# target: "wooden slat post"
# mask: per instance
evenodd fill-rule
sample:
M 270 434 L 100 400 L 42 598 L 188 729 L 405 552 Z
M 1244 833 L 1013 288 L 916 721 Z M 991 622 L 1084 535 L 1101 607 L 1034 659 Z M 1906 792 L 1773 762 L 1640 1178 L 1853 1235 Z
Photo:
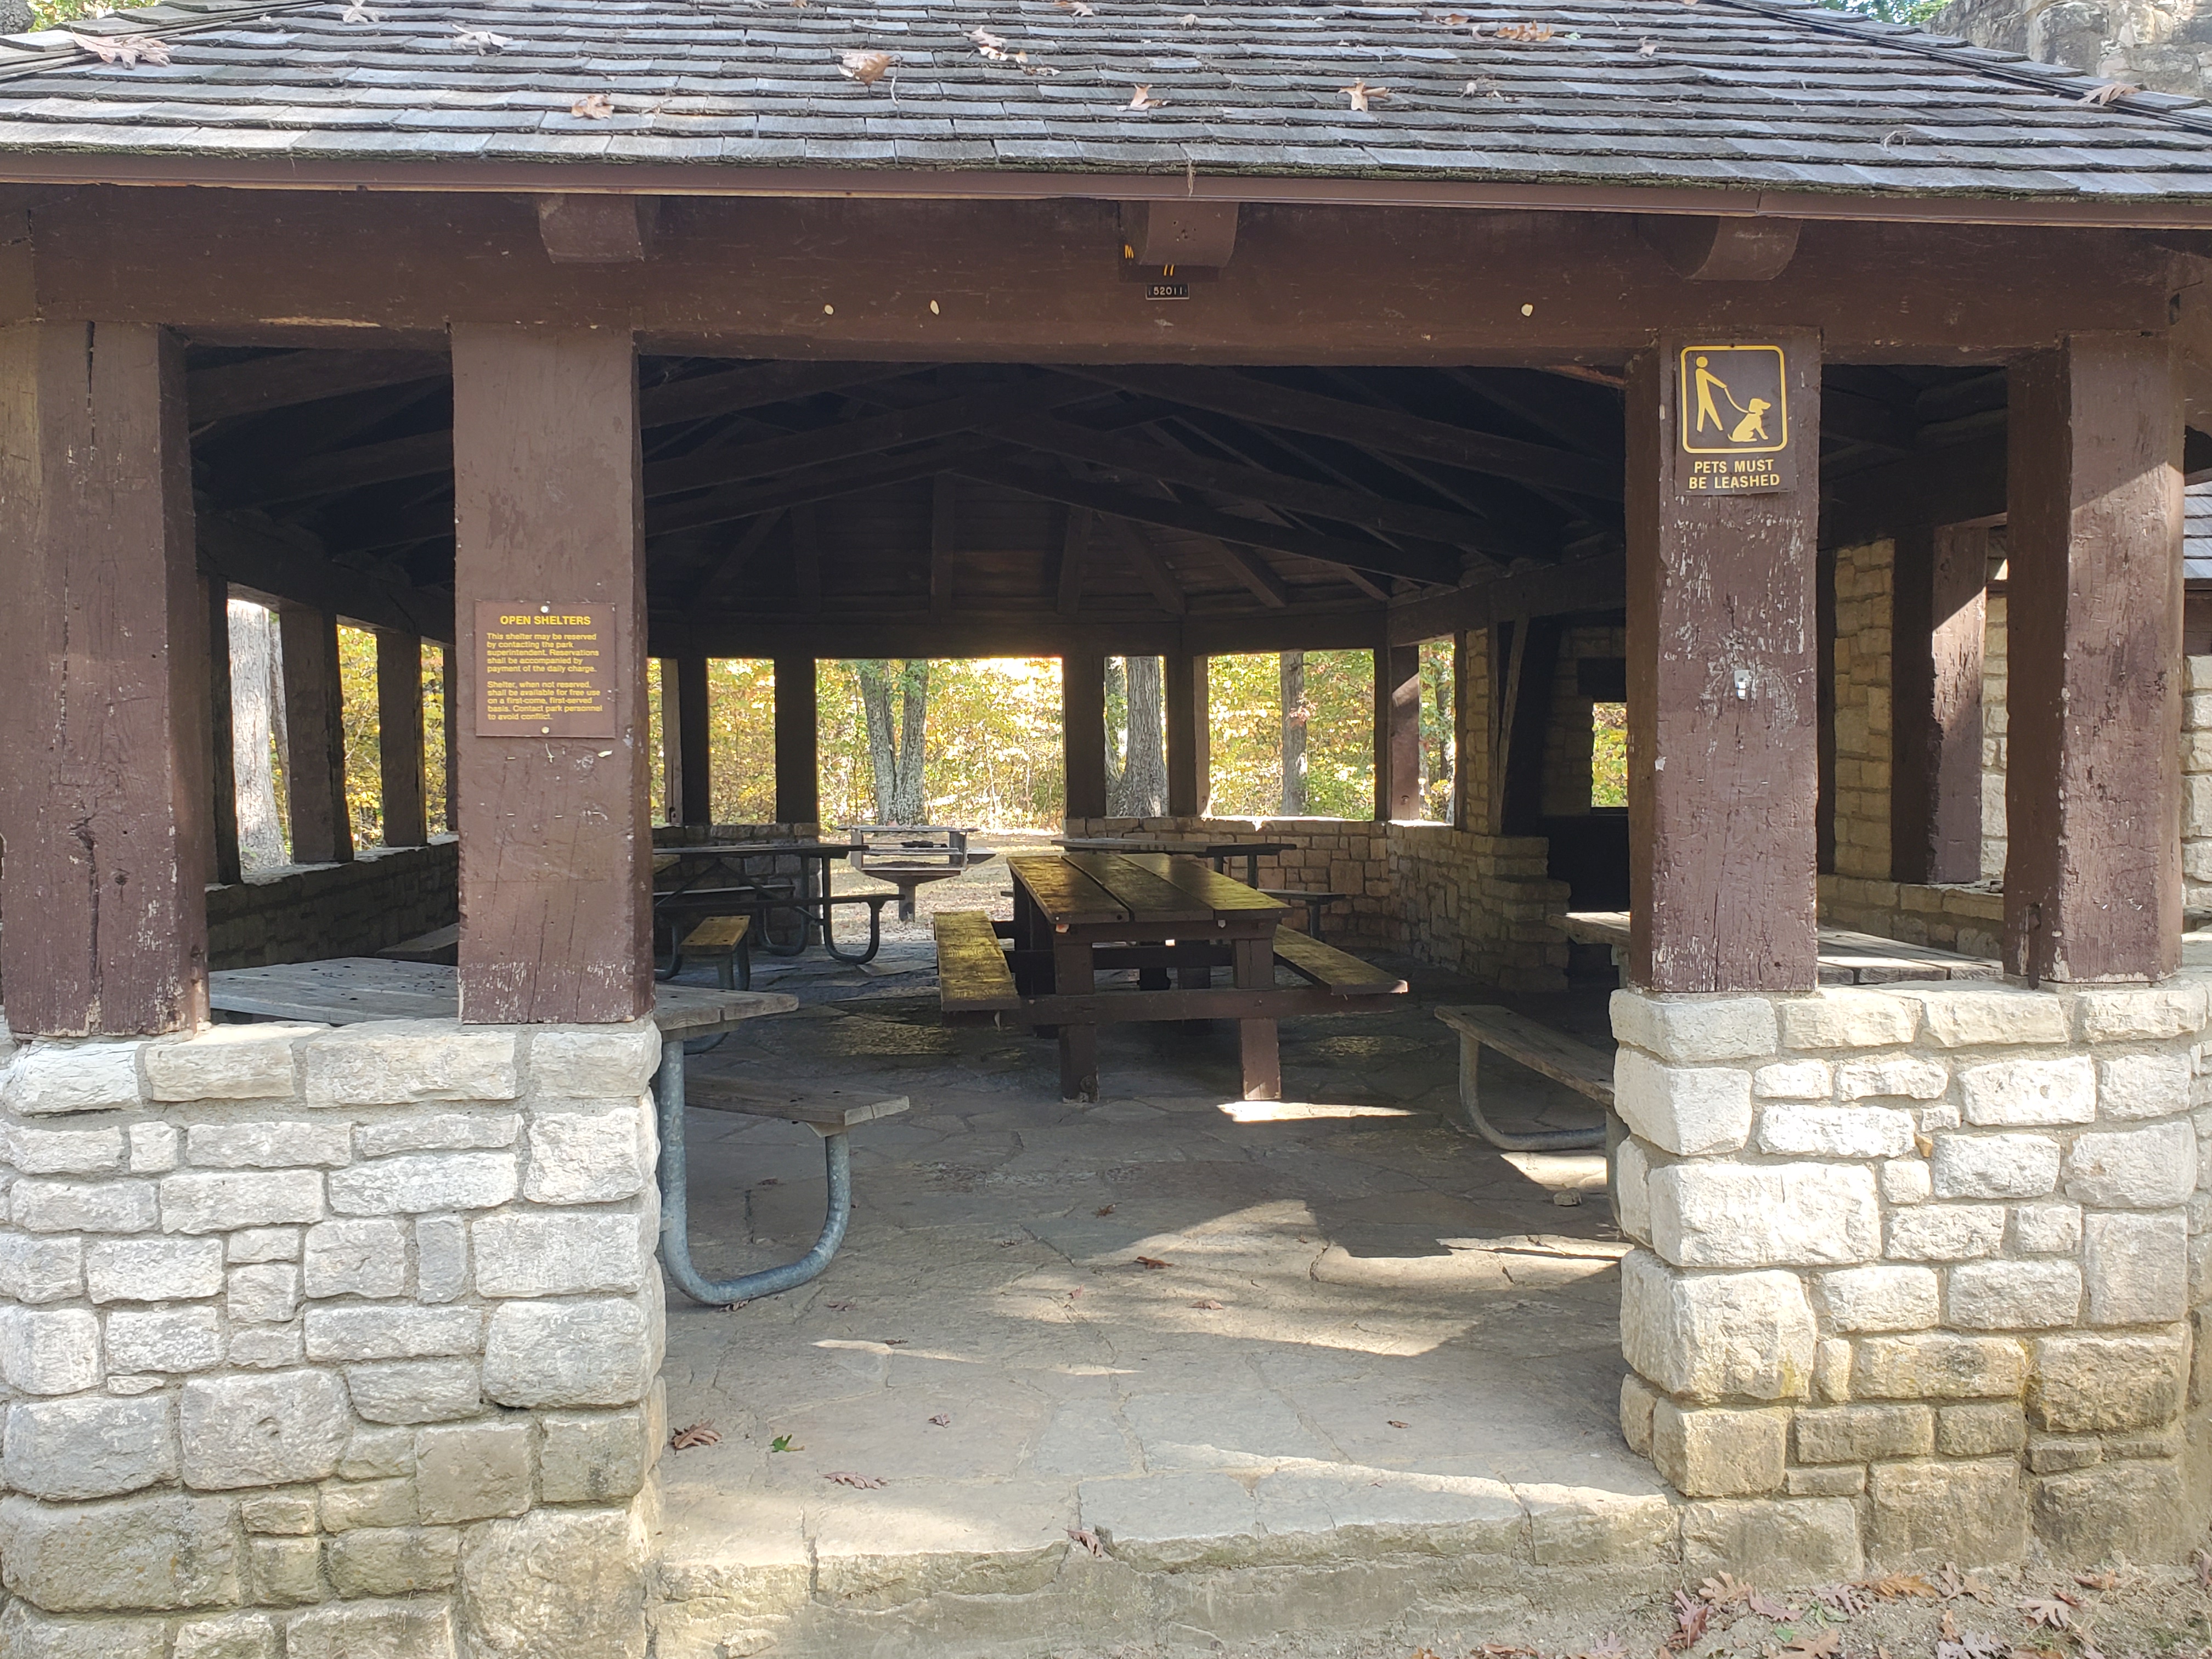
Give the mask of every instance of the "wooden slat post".
M 18 1036 L 154 1034 L 192 1029 L 207 1017 L 205 886 L 210 864 L 209 606 L 197 573 L 181 344 L 151 325 L 27 323 L 0 331 L 0 544 L 9 550 L 12 591 L 0 614 L 0 647 L 13 681 L 0 714 L 0 834 L 7 847 L 0 888 L 0 963 L 9 1027 Z
M 286 787 L 294 863 L 304 865 L 346 862 L 355 855 L 346 798 L 342 696 L 336 617 L 317 608 L 287 604 L 278 608 L 287 734 Z
M 1207 810 L 1210 795 L 1210 739 L 1207 666 L 1205 657 L 1176 650 L 1164 658 L 1164 686 L 1169 816 L 1175 817 L 1203 817 Z
M 442 679 L 441 696 L 445 767 L 445 823 L 447 833 L 457 833 L 459 822 L 460 779 L 463 759 L 459 738 L 461 729 L 457 647 L 441 646 Z
M 817 824 L 820 817 L 817 666 L 813 657 L 778 657 L 773 659 L 776 822 L 793 824 Z
M 1103 819 L 1108 809 L 1104 720 L 1104 653 L 1094 649 L 1070 648 L 1061 657 L 1061 689 L 1064 769 L 1064 814 L 1071 827 L 1077 819 Z
M 1457 633 L 1454 639 L 1454 769 L 1451 820 L 1455 827 L 1466 830 L 1481 827 L 1486 814 L 1486 801 L 1480 798 L 1475 787 L 1474 769 L 1478 744 L 1487 744 L 1487 720 L 1479 722 L 1474 717 L 1474 700 L 1470 696 L 1472 668 L 1477 660 L 1477 646 L 1487 647 L 1487 630 L 1472 630 Z
M 1632 359 L 1627 390 L 1628 682 L 1632 984 L 1657 992 L 1809 991 L 1816 986 L 1814 560 L 1819 502 L 1820 343 L 1807 333 L 1763 337 L 1785 351 L 1786 414 L 1794 488 L 1699 495 L 1688 487 L 1698 459 L 1684 453 L 1678 424 L 1682 349 L 1696 342 L 1662 339 L 1660 351 Z
M 1893 879 L 1907 883 L 1969 883 L 1980 879 L 1982 787 L 1982 686 L 1989 537 L 1985 527 L 1923 526 L 1900 532 L 1894 538 L 1892 675 L 1893 766 L 1891 781 Z
M 674 726 L 678 758 L 679 792 L 678 822 L 688 826 L 708 826 L 713 823 L 711 740 L 708 657 L 701 654 L 677 658 Z
M 1495 731 L 1489 811 L 1491 832 L 1500 836 L 1530 836 L 1540 833 L 1542 773 L 1562 627 L 1556 617 L 1528 617 L 1492 629 L 1493 672 L 1497 675 L 1492 703 Z
M 2144 980 L 2172 973 L 2180 960 L 2179 763 L 2182 491 L 2180 394 L 2166 339 L 2132 333 L 2081 335 L 2011 366 L 2008 433 L 2008 763 L 2007 774 L 2006 969 L 2033 982 Z
M 663 657 L 652 659 L 647 668 L 659 695 L 660 715 L 659 757 L 662 781 L 660 799 L 655 804 L 662 821 L 676 825 L 683 823 L 682 801 L 683 768 L 680 700 L 678 682 L 678 659 Z
M 1420 657 L 1419 645 L 1382 647 L 1376 652 L 1376 818 L 1396 821 L 1421 816 L 1420 763 Z
M 413 635 L 380 631 L 376 635 L 380 760 L 384 841 L 387 847 L 413 847 L 425 845 L 428 840 L 422 688 L 422 641 Z
M 460 806 L 461 1019 L 474 1024 L 628 1021 L 652 1008 L 641 471 L 634 344 L 623 332 L 456 325 L 453 332 L 457 635 L 464 769 Z M 606 690 L 605 736 L 483 736 L 483 647 L 477 617 L 480 601 L 588 608 L 610 618 L 600 647 Z
M 210 785 L 211 837 L 210 880 L 219 884 L 236 884 L 242 877 L 239 838 L 234 723 L 233 720 L 228 583 L 217 576 L 208 576 L 202 582 L 208 617 L 207 652 L 210 722 Z

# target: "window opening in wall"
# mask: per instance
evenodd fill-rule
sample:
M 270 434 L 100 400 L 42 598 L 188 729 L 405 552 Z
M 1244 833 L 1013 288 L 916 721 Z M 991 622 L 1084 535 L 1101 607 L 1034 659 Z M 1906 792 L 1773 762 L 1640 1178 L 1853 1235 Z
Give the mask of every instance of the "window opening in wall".
M 1106 658 L 1103 669 L 1106 732 L 1107 810 L 1109 817 L 1141 818 L 1164 816 L 1166 807 L 1165 723 L 1164 697 L 1164 659 L 1157 656 Z
M 377 641 L 374 632 L 342 623 L 337 629 L 338 650 L 346 807 L 355 848 L 385 845 L 377 678 Z
M 289 822 L 284 795 L 283 766 L 285 753 L 281 641 L 273 612 L 264 605 L 234 597 L 228 605 L 231 664 L 232 728 L 240 866 L 246 873 L 284 866 L 289 860 Z
M 1422 641 L 1419 646 L 1419 815 L 1425 821 L 1447 823 L 1452 820 L 1456 760 L 1455 735 L 1455 647 L 1449 636 Z
M 1355 650 L 1231 655 L 1208 659 L 1212 814 L 1228 817 L 1309 816 L 1353 819 L 1372 818 L 1374 782 L 1373 725 L 1374 653 Z
M 1596 702 L 1592 705 L 1592 736 L 1589 803 L 1593 807 L 1626 807 L 1627 804 L 1626 779 L 1626 741 L 1627 708 L 1625 702 Z
M 657 659 L 647 678 L 647 714 L 648 794 L 650 822 L 657 826 L 678 822 L 681 804 L 671 798 L 668 777 L 665 708 L 675 701 L 677 665 L 675 659 Z
M 432 835 L 452 833 L 453 828 L 448 817 L 449 796 L 447 739 L 447 682 L 449 652 L 444 646 L 427 641 L 422 645 L 422 694 L 425 746 L 424 769 L 428 828 Z
M 899 823 L 951 825 L 989 830 L 1056 829 L 1063 816 L 1064 787 L 1060 658 L 932 659 L 821 661 L 817 668 L 817 729 L 823 823 L 826 824 Z
M 710 659 L 708 666 L 708 699 L 710 814 L 715 824 L 766 824 L 775 818 L 775 679 L 773 659 Z

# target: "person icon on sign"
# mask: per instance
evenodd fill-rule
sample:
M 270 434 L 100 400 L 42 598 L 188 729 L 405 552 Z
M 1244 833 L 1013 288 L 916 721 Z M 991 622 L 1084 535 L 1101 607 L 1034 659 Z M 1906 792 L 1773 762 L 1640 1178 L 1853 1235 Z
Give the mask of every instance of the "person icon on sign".
M 1770 441 L 1764 422 L 1764 415 L 1771 406 L 1768 400 L 1754 397 L 1745 410 L 1744 417 L 1729 434 L 1729 441 L 1739 444 L 1753 442 L 1766 443 Z
M 1709 420 L 1717 430 L 1725 433 L 1729 428 L 1719 414 L 1713 396 L 1713 389 L 1717 386 L 1722 396 L 1735 403 L 1728 386 L 1709 370 L 1709 357 L 1700 355 L 1695 360 L 1696 419 L 1693 435 L 1703 435 Z

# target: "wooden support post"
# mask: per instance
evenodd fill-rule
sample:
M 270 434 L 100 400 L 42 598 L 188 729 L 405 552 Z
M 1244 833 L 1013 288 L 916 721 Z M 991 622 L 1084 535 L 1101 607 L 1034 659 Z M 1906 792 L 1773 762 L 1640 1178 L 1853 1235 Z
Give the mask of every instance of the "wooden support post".
M 415 635 L 380 631 L 376 635 L 380 760 L 384 842 L 388 848 L 426 845 L 428 838 L 425 773 L 423 712 L 422 693 L 422 641 Z
M 1061 688 L 1064 769 L 1064 817 L 1071 832 L 1078 820 L 1104 818 L 1108 810 L 1105 738 L 1104 654 L 1097 650 L 1070 648 L 1061 657 Z
M 346 799 L 344 739 L 336 617 L 313 607 L 287 604 L 277 607 L 288 746 L 285 781 L 294 862 L 301 866 L 346 862 L 355 856 L 351 825 Z
M 441 646 L 442 669 L 442 708 L 445 749 L 445 821 L 447 834 L 458 834 L 460 819 L 459 807 L 462 757 L 459 736 L 461 730 L 458 650 L 453 644 Z
M 1532 836 L 1540 833 L 1542 771 L 1562 627 L 1556 617 L 1532 617 L 1492 629 L 1494 686 L 1492 702 L 1496 734 L 1489 806 L 1491 833 L 1504 836 Z
M 1243 1099 L 1278 1101 L 1282 1098 L 1278 1020 L 1248 1018 L 1238 1021 Z M 1275 975 L 1272 939 L 1236 939 L 1232 946 L 1233 983 L 1240 989 L 1263 990 L 1273 988 Z
M 774 659 L 774 698 L 776 820 L 782 823 L 817 824 L 820 818 L 819 795 L 817 664 L 812 657 L 778 657 Z
M 1379 647 L 1375 653 L 1375 746 L 1376 818 L 1384 821 L 1416 818 L 1420 816 L 1420 676 L 1419 645 Z
M 1979 526 L 1936 526 L 1904 530 L 1894 538 L 1892 679 L 1893 760 L 1891 782 L 1893 879 L 1905 884 L 1967 883 L 1980 879 L 1982 787 L 1982 686 L 1989 532 Z
M 1632 359 L 1627 389 L 1628 673 L 1632 920 L 1630 981 L 1659 992 L 1809 991 L 1816 985 L 1814 567 L 1819 498 L 1820 343 L 1814 335 L 1764 336 L 1785 353 L 1781 386 L 1767 408 L 1771 429 L 1786 432 L 1794 480 L 1787 489 L 1700 493 L 1689 487 L 1701 458 L 1684 453 L 1680 423 L 1682 340 Z
M 209 879 L 218 884 L 234 884 L 242 878 L 239 838 L 236 773 L 232 700 L 228 583 L 218 576 L 206 576 L 202 584 L 206 603 L 210 727 L 210 865 Z
M 465 762 L 460 807 L 461 1018 L 470 1024 L 625 1022 L 649 1014 L 653 1003 L 648 910 L 651 839 L 647 809 L 645 622 L 637 389 L 633 342 L 620 331 L 456 325 L 452 331 L 454 408 L 457 637 Z M 601 617 L 602 715 L 590 717 L 591 736 L 485 736 L 484 653 L 477 607 L 484 601 L 559 607 Z
M 2011 365 L 2008 432 L 2008 750 L 2007 778 L 2006 969 L 2033 982 L 2146 980 L 2172 973 L 2180 960 L 2179 763 L 2182 491 L 2180 394 L 2166 339 L 2157 335 L 2083 334 Z
M 1169 815 L 1172 817 L 1204 817 L 1210 797 L 1210 740 L 1207 668 L 1206 657 L 1176 650 L 1164 658 Z
M 1461 830 L 1474 830 L 1486 823 L 1487 801 L 1478 797 L 1474 781 L 1474 764 L 1478 745 L 1487 744 L 1488 722 L 1474 720 L 1474 700 L 1471 696 L 1478 641 L 1487 648 L 1487 630 L 1462 631 L 1454 636 L 1454 769 L 1451 822 Z
M 651 659 L 647 669 L 658 690 L 660 715 L 659 758 L 662 781 L 661 796 L 656 806 L 662 822 L 676 825 L 683 823 L 682 803 L 683 759 L 681 743 L 681 719 L 677 658 L 660 657 Z
M 208 602 L 198 580 L 182 348 L 174 337 L 148 325 L 24 323 L 0 331 L 0 544 L 8 548 L 12 592 L 0 611 L 0 651 L 15 678 L 0 717 L 0 831 L 7 848 L 0 886 L 0 963 L 9 1027 L 17 1036 L 155 1034 L 192 1029 L 207 1017 L 204 886 L 210 863 Z
M 711 739 L 708 658 L 703 655 L 684 655 L 675 660 L 676 692 L 674 718 L 680 789 L 676 821 L 686 826 L 708 826 L 713 823 Z
M 1057 1031 L 1062 1100 L 1096 1101 L 1098 1094 L 1097 1060 L 1097 1028 L 1094 1025 L 1063 1025 Z M 1090 995 L 1097 986 L 1091 945 L 1056 939 L 1053 946 L 1054 993 L 1059 996 Z

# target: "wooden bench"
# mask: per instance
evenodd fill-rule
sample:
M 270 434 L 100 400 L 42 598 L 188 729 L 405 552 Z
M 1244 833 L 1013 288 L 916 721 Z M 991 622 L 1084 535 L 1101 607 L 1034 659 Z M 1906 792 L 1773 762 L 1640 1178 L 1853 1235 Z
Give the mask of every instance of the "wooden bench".
M 680 972 L 687 956 L 712 961 L 716 969 L 718 982 L 722 988 L 751 989 L 751 972 L 748 937 L 752 924 L 750 915 L 712 915 L 690 930 L 679 945 L 671 974 Z
M 1308 935 L 1278 928 L 1273 945 L 1276 961 L 1305 981 L 1337 995 L 1356 996 L 1397 994 L 1407 991 L 1407 981 L 1394 974 Z
M 1306 907 L 1309 917 L 1307 934 L 1316 940 L 1321 937 L 1322 910 L 1328 905 L 1346 900 L 1350 896 L 1345 893 L 1292 890 L 1260 890 L 1267 896 L 1291 904 L 1302 903 Z
M 459 926 L 455 923 L 404 939 L 376 951 L 376 957 L 387 961 L 457 966 Z
M 1435 1015 L 1459 1034 L 1461 1042 L 1460 1088 L 1461 1117 L 1456 1127 L 1478 1134 L 1502 1150 L 1519 1152 L 1607 1149 L 1609 1187 L 1613 1149 L 1622 1136 L 1613 1111 L 1613 1057 L 1592 1046 L 1498 1006 L 1438 1006 Z M 1479 1085 L 1480 1052 L 1485 1048 L 1494 1048 L 1505 1056 L 1563 1085 L 1605 1108 L 1606 1121 L 1588 1129 L 1552 1130 L 1516 1134 L 1494 1129 L 1481 1110 Z
M 847 1133 L 856 1125 L 908 1111 L 910 1103 L 908 1096 L 879 1096 L 872 1091 L 829 1088 L 793 1088 L 782 1085 L 701 1073 L 686 1079 L 686 1107 L 773 1118 L 807 1124 L 825 1137 Z
M 933 928 L 937 947 L 941 1012 L 946 1018 L 971 1021 L 1021 1010 L 1021 1000 L 1010 965 L 991 917 L 981 911 L 942 911 L 933 915 Z

